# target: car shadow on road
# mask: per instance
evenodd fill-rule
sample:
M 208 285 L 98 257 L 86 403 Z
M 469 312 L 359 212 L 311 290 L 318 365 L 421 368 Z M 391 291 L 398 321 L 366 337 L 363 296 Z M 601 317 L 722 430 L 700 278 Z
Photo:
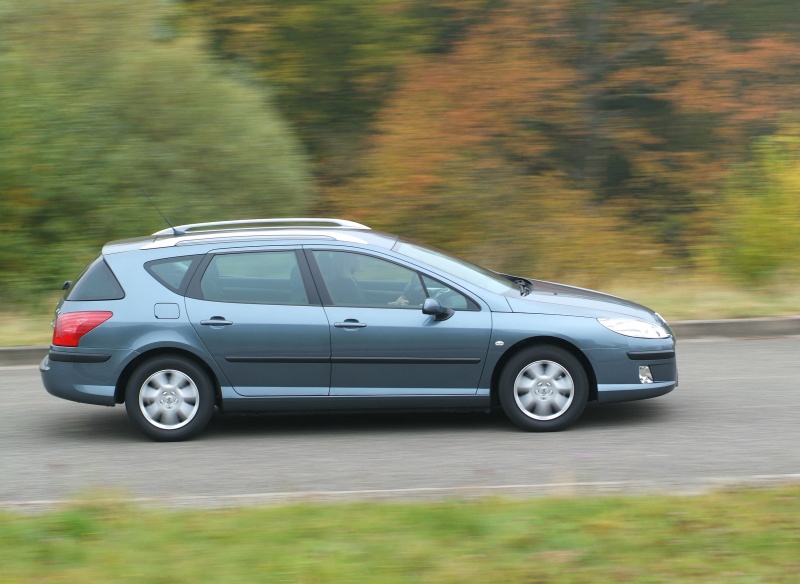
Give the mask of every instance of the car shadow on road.
M 594 402 L 588 404 L 581 418 L 580 418 L 574 427 L 584 429 L 641 426 L 644 425 L 658 425 L 669 422 L 673 417 L 674 408 L 668 401 L 655 399 L 620 403 L 602 404 Z
M 61 442 L 77 441 L 96 442 L 99 438 L 106 442 L 112 442 L 116 441 L 127 442 L 137 438 L 141 435 L 130 422 L 124 408 L 119 406 L 113 408 L 81 407 L 80 410 L 75 409 L 49 420 L 46 426 L 41 429 L 52 437 L 57 439 Z
M 203 434 L 210 436 L 221 437 L 265 434 L 270 435 L 336 435 L 358 433 L 372 434 L 381 432 L 410 433 L 429 431 L 465 432 L 500 431 L 510 428 L 508 421 L 501 415 L 478 412 L 342 412 L 338 413 L 312 413 L 272 415 L 265 414 L 253 415 L 216 415 L 211 421 Z
M 338 435 L 345 433 L 361 433 L 370 434 L 386 432 L 398 433 L 411 433 L 433 431 L 444 431 L 458 433 L 515 433 L 521 431 L 498 409 L 489 414 L 482 412 L 376 412 L 318 413 L 271 415 L 216 415 L 202 435 L 210 437 L 249 436 L 262 434 L 275 435 L 307 435 L 311 434 Z M 656 425 L 667 422 L 672 417 L 669 408 L 662 403 L 640 401 L 614 404 L 604 404 L 590 403 L 573 428 L 584 430 L 598 428 L 631 427 L 651 424 Z
M 333 436 L 347 434 L 414 433 L 434 431 L 457 433 L 510 433 L 521 432 L 498 409 L 489 414 L 482 412 L 354 412 L 261 414 L 247 415 L 237 414 L 215 415 L 197 439 L 201 440 L 261 436 L 285 436 L 302 435 Z M 49 435 L 62 441 L 96 441 L 99 435 L 108 442 L 150 441 L 137 431 L 129 421 L 122 407 L 71 413 L 46 429 Z M 610 404 L 590 403 L 573 428 L 578 431 L 608 428 L 663 424 L 671 420 L 673 410 L 666 401 L 650 400 L 644 401 Z

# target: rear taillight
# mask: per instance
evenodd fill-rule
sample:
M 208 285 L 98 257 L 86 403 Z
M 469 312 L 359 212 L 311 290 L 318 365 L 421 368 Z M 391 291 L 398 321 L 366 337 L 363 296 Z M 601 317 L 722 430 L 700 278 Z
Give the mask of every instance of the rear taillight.
M 109 311 L 85 311 L 81 312 L 75 312 L 58 315 L 56 320 L 52 343 L 54 346 L 77 347 L 80 340 L 83 336 L 98 326 L 112 317 L 113 313 Z

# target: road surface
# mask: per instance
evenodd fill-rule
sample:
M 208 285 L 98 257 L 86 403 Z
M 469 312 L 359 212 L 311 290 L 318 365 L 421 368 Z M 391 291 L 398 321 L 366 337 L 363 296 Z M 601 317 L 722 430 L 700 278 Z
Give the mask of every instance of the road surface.
M 36 367 L 0 367 L 0 507 L 30 509 L 52 505 L 76 496 L 126 496 L 146 504 L 197 507 L 275 503 L 290 500 L 414 499 L 442 497 L 564 495 L 604 492 L 689 492 L 735 483 L 800 481 L 800 337 L 754 340 L 692 340 L 679 343 L 680 387 L 667 396 L 639 402 L 588 406 L 580 422 L 568 431 L 551 434 L 528 434 L 517 430 L 500 414 L 455 413 L 262 416 L 216 416 L 197 440 L 181 443 L 154 443 L 140 436 L 129 423 L 123 407 L 109 408 L 65 402 L 44 392 Z

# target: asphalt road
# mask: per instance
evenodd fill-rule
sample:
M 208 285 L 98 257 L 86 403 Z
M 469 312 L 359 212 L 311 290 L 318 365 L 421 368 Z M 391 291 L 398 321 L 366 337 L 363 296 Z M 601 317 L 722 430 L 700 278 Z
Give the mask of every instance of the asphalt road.
M 107 408 L 66 402 L 44 392 L 36 367 L 0 367 L 0 507 L 34 509 L 77 496 L 127 496 L 146 503 L 200 507 L 302 500 L 469 497 L 490 494 L 514 496 L 608 492 L 694 491 L 727 484 L 800 481 L 800 337 L 757 340 L 692 340 L 679 343 L 680 387 L 666 396 L 646 401 L 604 405 L 590 404 L 577 426 L 556 434 L 528 434 L 517 430 L 502 416 L 470 413 L 273 416 L 216 416 L 198 440 L 174 444 L 151 443 L 130 426 L 123 407 Z

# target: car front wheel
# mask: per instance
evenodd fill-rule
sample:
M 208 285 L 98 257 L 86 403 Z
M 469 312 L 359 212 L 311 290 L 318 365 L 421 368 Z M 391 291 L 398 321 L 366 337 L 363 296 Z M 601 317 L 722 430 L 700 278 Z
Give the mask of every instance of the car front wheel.
M 125 400 L 128 416 L 136 427 L 147 436 L 157 441 L 179 441 L 193 437 L 205 427 L 213 414 L 214 398 L 212 384 L 208 376 L 198 365 L 187 359 L 177 356 L 163 356 L 149 360 L 138 367 L 130 378 L 126 389 Z
M 589 389 L 587 375 L 579 360 L 569 352 L 557 346 L 544 345 L 526 348 L 510 359 L 502 371 L 499 381 L 499 399 L 505 413 L 514 424 L 528 431 L 555 431 L 563 429 L 576 421 L 583 411 L 588 400 Z

